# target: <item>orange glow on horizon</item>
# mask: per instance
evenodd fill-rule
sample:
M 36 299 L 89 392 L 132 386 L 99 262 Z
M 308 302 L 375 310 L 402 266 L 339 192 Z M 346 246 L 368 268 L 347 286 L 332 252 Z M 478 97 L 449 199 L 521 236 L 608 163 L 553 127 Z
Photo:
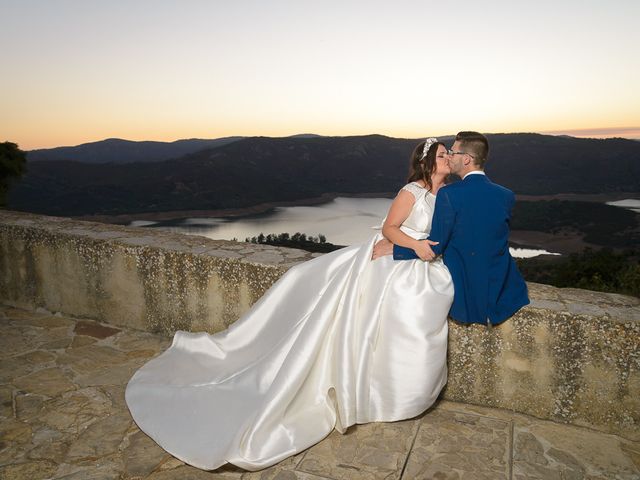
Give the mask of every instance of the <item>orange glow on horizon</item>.
M 410 131 L 384 131 L 356 130 L 349 132 L 336 131 L 331 129 L 313 130 L 306 129 L 298 130 L 280 130 L 245 132 L 229 131 L 213 132 L 202 130 L 195 132 L 185 132 L 181 135 L 177 132 L 137 132 L 133 135 L 115 131 L 105 135 L 95 132 L 82 135 L 48 135 L 47 137 L 31 140 L 27 137 L 23 142 L 10 138 L 0 139 L 0 141 L 11 141 L 18 144 L 21 149 L 26 151 L 38 149 L 44 149 L 98 142 L 110 138 L 116 138 L 132 141 L 146 141 L 173 142 L 178 140 L 195 138 L 204 139 L 211 139 L 234 136 L 249 137 L 255 136 L 274 137 L 285 137 L 300 134 L 315 134 L 325 136 L 353 136 L 377 134 L 398 138 L 420 139 L 426 136 L 436 136 L 455 135 L 461 128 L 445 130 L 430 130 L 426 132 Z M 494 130 L 478 129 L 486 133 L 537 133 L 549 135 L 566 135 L 578 138 L 618 138 L 640 139 L 640 127 L 607 127 L 603 128 L 561 129 L 554 130 L 525 128 L 517 130 L 494 129 Z M 471 129 L 467 126 L 462 125 L 462 129 Z

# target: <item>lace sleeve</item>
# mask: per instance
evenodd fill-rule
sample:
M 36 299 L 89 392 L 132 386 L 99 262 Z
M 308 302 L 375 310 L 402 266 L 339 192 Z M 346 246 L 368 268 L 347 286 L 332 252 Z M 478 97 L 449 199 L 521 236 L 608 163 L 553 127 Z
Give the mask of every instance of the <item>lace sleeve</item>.
M 425 189 L 421 187 L 417 184 L 412 182 L 402 187 L 401 191 L 404 190 L 408 191 L 413 195 L 415 199 L 417 199 L 424 195 Z

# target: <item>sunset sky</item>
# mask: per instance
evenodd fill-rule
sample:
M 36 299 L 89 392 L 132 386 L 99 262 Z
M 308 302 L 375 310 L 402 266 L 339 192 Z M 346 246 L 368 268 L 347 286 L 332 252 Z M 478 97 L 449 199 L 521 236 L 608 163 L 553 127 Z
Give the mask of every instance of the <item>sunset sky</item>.
M 484 1 L 334 1 L 110 0 L 0 0 L 2 62 L 0 68 L 0 141 L 14 141 L 24 150 L 85 143 L 110 138 L 171 141 L 183 138 L 213 138 L 235 135 L 285 136 L 294 134 L 351 135 L 375 133 L 410 138 L 447 134 L 469 129 L 485 132 L 551 132 L 583 136 L 640 138 L 640 53 L 640 0 Z

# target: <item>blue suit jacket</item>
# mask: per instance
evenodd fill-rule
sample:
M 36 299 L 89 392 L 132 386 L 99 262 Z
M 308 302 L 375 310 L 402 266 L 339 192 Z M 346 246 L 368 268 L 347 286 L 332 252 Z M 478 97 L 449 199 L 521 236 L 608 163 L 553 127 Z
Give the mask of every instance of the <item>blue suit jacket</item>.
M 432 248 L 437 255 L 441 254 L 452 276 L 455 293 L 449 316 L 462 323 L 500 324 L 529 302 L 527 287 L 508 250 L 509 223 L 515 199 L 513 192 L 490 181 L 485 175 L 470 174 L 462 181 L 442 187 L 438 192 L 429 239 L 440 243 Z M 394 259 L 401 260 L 418 258 L 412 249 L 394 245 Z

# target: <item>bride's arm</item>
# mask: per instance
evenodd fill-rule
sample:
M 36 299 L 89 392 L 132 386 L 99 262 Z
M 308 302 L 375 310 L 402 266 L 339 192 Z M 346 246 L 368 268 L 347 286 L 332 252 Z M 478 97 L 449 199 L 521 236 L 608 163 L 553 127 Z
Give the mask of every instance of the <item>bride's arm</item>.
M 400 230 L 400 227 L 409 215 L 415 201 L 413 194 L 405 190 L 401 190 L 392 203 L 382 229 L 382 234 L 393 244 L 413 249 L 417 252 L 422 249 L 421 241 L 414 239 Z

